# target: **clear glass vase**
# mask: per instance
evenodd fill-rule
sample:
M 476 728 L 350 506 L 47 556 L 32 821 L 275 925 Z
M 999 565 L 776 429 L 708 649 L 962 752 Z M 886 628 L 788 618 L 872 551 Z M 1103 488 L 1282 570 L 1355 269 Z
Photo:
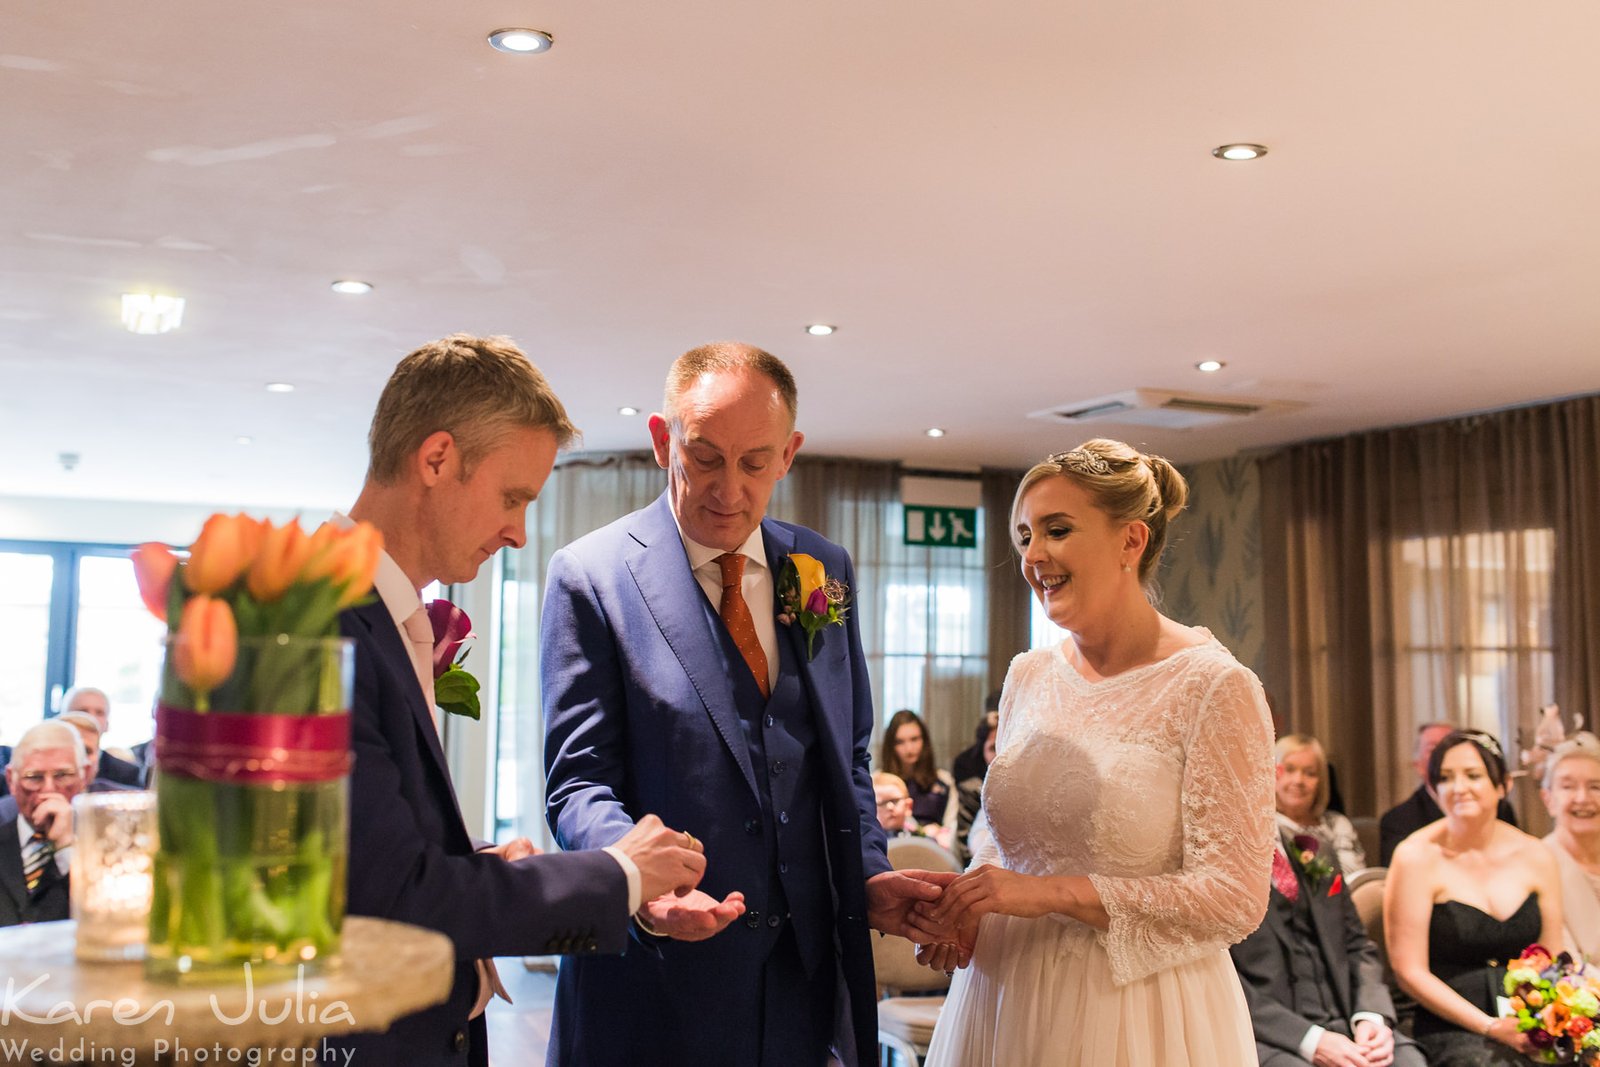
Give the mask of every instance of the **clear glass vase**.
M 349 709 L 353 674 L 353 645 L 345 638 L 241 637 L 234 671 L 210 694 L 195 694 L 184 685 L 173 667 L 179 637 L 169 638 L 157 724 L 155 787 L 159 830 L 145 971 L 156 978 L 213 982 L 231 975 L 243 982 L 247 963 L 254 982 L 294 977 L 301 966 L 308 974 L 336 960 L 344 914 L 348 844 Z

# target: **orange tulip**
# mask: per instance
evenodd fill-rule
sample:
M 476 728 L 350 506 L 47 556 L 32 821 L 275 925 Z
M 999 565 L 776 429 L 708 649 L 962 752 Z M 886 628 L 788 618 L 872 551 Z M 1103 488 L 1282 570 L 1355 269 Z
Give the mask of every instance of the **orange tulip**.
M 235 620 L 227 602 L 205 595 L 198 595 L 191 598 L 183 609 L 173 648 L 175 669 L 180 679 L 197 694 L 208 694 L 232 673 L 237 659 L 238 638 Z
M 260 546 L 264 533 L 261 523 L 243 514 L 229 516 L 218 514 L 207 519 L 199 536 L 191 547 L 189 561 L 184 570 L 185 583 L 192 592 L 211 595 L 222 592 L 232 585 L 248 568 Z
M 166 621 L 168 603 L 172 579 L 178 564 L 177 556 L 164 544 L 150 542 L 138 546 L 130 553 L 141 598 L 149 611 L 159 619 Z
M 309 580 L 326 578 L 341 589 L 338 605 L 345 608 L 365 596 L 371 589 L 383 546 L 382 535 L 374 525 L 363 522 L 347 529 L 339 529 L 327 523 L 312 535 L 313 554 L 302 575 Z
M 260 549 L 249 569 L 246 581 L 249 592 L 259 601 L 266 602 L 278 599 L 300 575 L 311 556 L 312 542 L 295 519 L 282 526 L 275 527 L 269 522 L 263 523 L 263 534 Z

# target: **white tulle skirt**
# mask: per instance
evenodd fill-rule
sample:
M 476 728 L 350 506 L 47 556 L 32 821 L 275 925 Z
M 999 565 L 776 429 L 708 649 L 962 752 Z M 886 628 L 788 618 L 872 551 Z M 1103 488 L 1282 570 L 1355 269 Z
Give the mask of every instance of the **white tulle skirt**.
M 1055 920 L 992 915 L 984 918 L 972 965 L 957 972 L 934 1035 L 925 1067 L 1243 1067 L 1257 1063 L 1250 1021 L 1237 974 L 1225 949 L 1119 987 L 1112 983 L 1108 957 L 1097 941 L 1085 942 Z

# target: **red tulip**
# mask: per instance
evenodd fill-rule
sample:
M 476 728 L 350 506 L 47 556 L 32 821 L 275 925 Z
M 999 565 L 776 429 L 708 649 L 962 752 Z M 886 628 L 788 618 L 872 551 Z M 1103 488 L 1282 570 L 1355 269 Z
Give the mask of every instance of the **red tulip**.
M 232 673 L 237 659 L 238 639 L 236 624 L 231 610 L 226 601 L 203 595 L 198 595 L 191 598 L 184 607 L 173 647 L 174 665 L 179 678 L 191 689 L 200 694 L 209 693 Z
M 149 542 L 138 546 L 130 553 L 141 598 L 149 611 L 163 621 L 167 621 L 167 608 L 173 576 L 178 564 L 177 556 L 164 544 Z
M 191 547 L 189 561 L 184 570 L 185 583 L 192 592 L 213 595 L 228 589 L 248 568 L 260 547 L 264 532 L 261 523 L 243 514 L 229 516 L 217 514 L 207 519 L 199 536 Z

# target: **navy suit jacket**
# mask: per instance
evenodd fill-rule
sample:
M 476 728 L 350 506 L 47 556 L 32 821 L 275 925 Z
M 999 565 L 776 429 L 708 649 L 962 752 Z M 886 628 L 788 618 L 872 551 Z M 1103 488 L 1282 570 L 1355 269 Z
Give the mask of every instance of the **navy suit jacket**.
M 473 960 L 504 955 L 621 951 L 627 939 L 627 885 L 622 869 L 610 855 L 596 852 L 535 856 L 512 863 L 476 851 L 460 813 L 430 709 L 425 705 L 408 651 L 387 608 L 380 600 L 342 613 L 341 632 L 355 641 L 348 912 L 422 925 L 450 936 L 456 951 L 455 981 L 448 1002 L 398 1021 L 387 1033 L 342 1039 L 338 1045 L 355 1050 L 355 1064 L 382 1067 L 394 1064 L 487 1064 L 484 1017 L 468 1023 L 468 1016 L 479 986 Z
M 21 817 L 15 797 L 0 797 L 0 927 L 29 922 L 42 922 L 68 919 L 70 911 L 69 881 L 52 862 L 45 869 L 40 890 L 30 898 L 24 878 L 17 824 Z
M 763 826 L 759 781 L 718 646 L 721 621 L 693 574 L 665 493 L 655 503 L 581 539 L 555 554 L 550 564 L 541 630 L 541 681 L 546 724 L 547 817 L 563 848 L 590 848 L 614 842 L 647 812 L 703 840 L 708 866 L 700 888 L 718 899 L 740 889 L 756 908 L 770 886 L 772 845 Z M 566 960 L 557 1000 L 550 1063 L 688 1065 L 725 1060 L 731 1042 L 719 1036 L 753 1026 L 760 993 L 735 986 L 732 976 L 758 974 L 766 943 L 739 923 L 704 943 L 644 940 L 620 960 Z M 834 902 L 825 902 L 823 914 L 832 913 L 838 961 L 847 989 L 857 1049 L 868 1058 L 876 1048 L 875 990 L 866 917 L 865 878 L 889 870 L 868 770 L 873 703 L 854 608 L 843 626 L 828 626 L 816 636 L 814 659 L 808 659 L 800 626 L 777 624 L 778 641 L 790 641 L 815 722 L 826 852 Z M 775 578 L 794 551 L 810 554 L 855 591 L 849 554 L 808 529 L 767 519 L 761 523 L 767 557 Z

